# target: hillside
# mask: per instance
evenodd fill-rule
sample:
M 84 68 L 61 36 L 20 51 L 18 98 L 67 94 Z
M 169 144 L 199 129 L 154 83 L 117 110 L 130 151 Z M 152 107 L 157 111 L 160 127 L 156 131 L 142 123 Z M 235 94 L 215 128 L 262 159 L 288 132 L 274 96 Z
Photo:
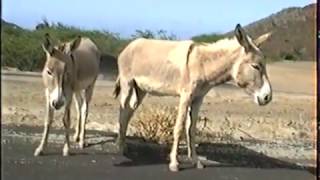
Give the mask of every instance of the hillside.
M 132 40 L 140 37 L 158 39 L 177 39 L 173 34 L 169 34 L 164 30 L 160 30 L 156 32 L 153 32 L 149 30 L 136 30 L 135 34 L 133 34 L 131 38 L 120 38 L 119 34 L 103 30 L 86 30 L 71 26 L 65 25 L 59 22 L 55 23 L 50 23 L 46 20 L 40 23 L 32 30 L 22 28 L 12 23 L 7 22 L 1 18 L 1 38 L 2 36 L 1 47 L 2 52 L 1 55 L 1 65 L 7 67 L 13 67 L 23 71 L 40 71 L 42 68 L 45 61 L 45 55 L 41 47 L 45 33 L 49 33 L 50 35 L 56 42 L 61 41 L 70 41 L 78 35 L 91 38 L 102 52 L 102 59 L 100 67 L 101 73 L 105 74 L 108 73 L 117 74 L 117 69 L 116 58 L 121 50 Z
M 262 34 L 272 31 L 273 33 L 272 38 L 262 45 L 262 49 L 268 57 L 272 60 L 286 59 L 289 60 L 315 60 L 316 48 L 315 50 L 316 44 L 316 13 L 315 15 L 316 4 L 311 4 L 301 8 L 299 7 L 292 7 L 284 9 L 267 17 L 244 26 L 244 27 L 253 38 L 255 38 Z M 224 37 L 229 37 L 233 35 L 233 29 L 229 32 L 224 34 L 204 34 L 192 37 L 193 40 L 198 41 L 213 42 L 218 40 Z
M 43 40 L 44 34 L 48 32 L 54 39 L 63 41 L 70 40 L 78 35 L 86 36 L 92 39 L 103 53 L 103 59 L 101 65 L 101 69 L 102 73 L 109 72 L 115 73 L 117 71 L 116 58 L 121 50 L 125 47 L 127 43 L 136 38 L 140 37 L 162 39 L 175 39 L 176 35 L 167 35 L 166 31 L 162 30 L 158 32 L 152 32 L 148 30 L 138 30 L 132 36 L 132 38 L 124 39 L 119 37 L 118 34 L 106 31 L 89 30 L 85 30 L 59 23 L 49 23 L 45 21 L 41 23 L 33 30 L 24 29 L 14 24 L 1 19 L 1 35 L 2 39 L 1 44 L 1 65 L 18 68 L 19 70 L 30 71 L 38 71 L 43 67 L 44 61 L 44 54 L 41 48 L 41 44 Z M 296 7 L 287 8 L 277 13 L 271 15 L 258 21 L 249 24 L 244 27 L 254 38 L 261 34 L 271 31 L 273 32 L 272 38 L 262 45 L 262 49 L 271 60 L 278 60 L 282 59 L 293 60 L 315 60 L 316 29 L 315 24 L 316 17 L 315 12 L 316 4 L 311 4 L 302 8 Z M 198 41 L 212 42 L 222 38 L 233 34 L 233 30 L 228 33 L 222 35 L 216 34 L 204 34 L 192 38 L 193 40 Z
M 278 12 L 267 17 L 249 24 L 244 27 L 253 38 L 257 37 L 262 34 L 272 31 L 273 33 L 272 38 L 265 43 L 261 47 L 267 56 L 275 60 L 281 58 L 279 59 L 296 60 L 315 60 L 316 48 L 316 15 L 315 11 L 316 7 L 316 4 L 311 4 L 302 8 L 298 7 L 293 7 L 284 9 Z M 231 32 L 225 34 L 225 36 L 229 36 L 233 35 L 233 31 L 229 31 Z M 214 33 L 212 36 L 216 36 Z
M 273 32 L 273 37 L 266 43 L 262 47 L 266 54 L 274 58 L 278 57 L 287 59 L 292 60 L 315 60 L 316 30 L 316 13 L 315 15 L 316 4 L 312 4 L 301 8 L 288 8 L 281 11 L 268 17 L 252 23 L 246 26 L 245 28 L 254 38 L 261 34 L 271 31 Z
M 111 67 L 106 67 L 111 69 L 115 68 L 116 64 L 115 58 L 123 47 L 130 41 L 128 40 L 119 38 L 116 34 L 106 31 L 95 31 L 83 30 L 75 27 L 64 25 L 60 23 L 50 25 L 49 27 L 45 27 L 32 30 L 22 28 L 12 23 L 6 22 L 5 20 L 1 20 L 2 27 L 1 32 L 2 39 L 1 46 L 2 53 L 1 54 L 1 65 L 4 66 L 14 67 L 20 70 L 27 71 L 37 71 L 41 70 L 45 61 L 45 55 L 41 47 L 45 33 L 49 33 L 56 43 L 59 40 L 64 41 L 71 40 L 78 35 L 88 37 L 94 41 L 102 52 L 103 57 L 101 64 L 110 64 Z M 104 73 L 105 68 L 101 68 Z
M 10 23 L 2 19 L 1 20 L 1 24 L 2 28 L 5 27 L 10 27 L 18 29 L 23 29 L 17 25 L 13 23 Z

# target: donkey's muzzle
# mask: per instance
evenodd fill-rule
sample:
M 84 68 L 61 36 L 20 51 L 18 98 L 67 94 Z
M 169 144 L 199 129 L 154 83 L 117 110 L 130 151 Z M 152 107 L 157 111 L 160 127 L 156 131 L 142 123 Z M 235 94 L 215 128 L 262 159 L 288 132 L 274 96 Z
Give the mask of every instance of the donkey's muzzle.
M 262 98 L 258 96 L 256 97 L 257 99 L 257 101 L 260 106 L 267 105 L 272 99 L 272 95 L 266 94 L 266 95 L 262 97 Z

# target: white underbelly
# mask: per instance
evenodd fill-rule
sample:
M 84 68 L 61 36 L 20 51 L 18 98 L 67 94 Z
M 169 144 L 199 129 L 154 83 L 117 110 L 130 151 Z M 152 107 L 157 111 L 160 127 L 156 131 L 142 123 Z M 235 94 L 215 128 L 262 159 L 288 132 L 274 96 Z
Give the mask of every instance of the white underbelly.
M 173 96 L 178 94 L 178 89 L 175 87 L 178 85 L 168 82 L 158 82 L 154 80 L 150 80 L 146 78 L 142 77 L 136 77 L 135 80 L 139 88 L 148 93 L 153 95 L 160 96 Z

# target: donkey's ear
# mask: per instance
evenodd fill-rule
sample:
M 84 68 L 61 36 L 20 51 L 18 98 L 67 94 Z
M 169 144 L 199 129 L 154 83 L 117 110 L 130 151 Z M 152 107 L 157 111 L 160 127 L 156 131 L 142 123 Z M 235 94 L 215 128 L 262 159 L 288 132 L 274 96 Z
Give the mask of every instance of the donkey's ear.
M 47 32 L 45 35 L 45 39 L 43 43 L 42 42 L 42 47 L 45 52 L 51 55 L 52 55 L 53 51 L 53 47 L 50 36 Z
M 70 50 L 71 52 L 78 48 L 81 42 L 81 36 L 79 35 L 70 45 Z
M 260 36 L 256 39 L 255 38 L 254 42 L 258 47 L 268 39 L 269 39 L 272 34 L 272 32 L 267 32 L 269 33 L 266 33 Z
M 66 44 L 64 43 L 60 43 L 58 47 L 59 50 L 63 52 L 64 52 L 65 48 L 66 48 Z
M 249 51 L 251 46 L 247 35 L 245 31 L 241 26 L 240 24 L 237 24 L 234 32 L 237 39 L 240 45 L 244 47 L 246 52 L 248 52 Z

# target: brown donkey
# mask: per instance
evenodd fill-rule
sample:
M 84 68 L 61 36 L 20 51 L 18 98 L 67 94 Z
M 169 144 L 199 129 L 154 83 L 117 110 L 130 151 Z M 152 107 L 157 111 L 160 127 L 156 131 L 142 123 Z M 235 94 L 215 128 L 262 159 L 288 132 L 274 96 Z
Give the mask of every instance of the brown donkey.
M 46 54 L 46 62 L 42 72 L 42 76 L 45 88 L 46 102 L 46 114 L 44 126 L 44 130 L 40 145 L 37 148 L 34 153 L 35 156 L 42 154 L 47 142 L 49 130 L 53 119 L 54 111 L 60 109 L 64 106 L 64 112 L 63 121 L 65 129 L 65 141 L 63 151 L 63 155 L 66 156 L 69 154 L 69 139 L 70 117 L 70 110 L 73 94 L 76 103 L 77 115 L 77 122 L 76 131 L 74 137 L 75 141 L 78 141 L 80 148 L 84 148 L 85 125 L 88 114 L 88 108 L 93 92 L 94 85 L 99 72 L 100 52 L 95 44 L 88 38 L 80 37 L 80 36 L 73 41 L 59 44 L 58 46 L 53 46 L 53 45 L 48 34 L 46 34 L 46 38 L 44 43 L 42 46 Z
M 195 43 L 191 41 L 172 41 L 156 40 L 138 39 L 132 42 L 123 50 L 118 59 L 118 63 L 119 73 L 114 92 L 116 98 L 120 93 L 120 111 L 119 122 L 120 124 L 117 142 L 120 153 L 124 151 L 125 137 L 129 120 L 147 93 L 158 95 L 172 95 L 180 97 L 179 110 L 174 129 L 174 139 L 170 155 L 170 160 L 169 169 L 172 171 L 178 171 L 177 153 L 179 141 L 184 125 L 186 133 L 188 148 L 188 156 L 198 168 L 204 168 L 198 158 L 195 147 L 195 140 L 196 120 L 198 115 L 199 109 L 204 97 L 211 88 L 226 82 L 232 80 L 240 87 L 253 96 L 254 101 L 259 105 L 265 105 L 271 101 L 272 97 L 272 92 L 264 61 L 264 57 L 258 46 L 269 37 L 270 34 L 263 35 L 254 41 L 248 36 L 242 27 L 238 24 L 235 29 L 235 37 L 230 39 L 224 39 L 212 44 L 199 43 Z

